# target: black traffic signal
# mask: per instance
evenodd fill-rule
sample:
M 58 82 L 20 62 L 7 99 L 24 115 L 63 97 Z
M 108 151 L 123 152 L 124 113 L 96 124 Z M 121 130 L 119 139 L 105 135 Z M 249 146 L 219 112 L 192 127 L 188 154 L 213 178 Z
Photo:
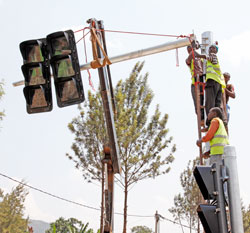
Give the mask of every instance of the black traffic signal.
M 47 36 L 46 40 L 47 40 L 50 56 L 50 64 L 52 67 L 56 92 L 58 106 L 63 107 L 83 102 L 85 98 L 84 97 L 83 85 L 82 84 L 80 69 L 75 40 L 73 30 L 69 30 L 67 31 L 62 31 L 53 33 Z
M 226 233 L 228 232 L 226 212 L 225 205 L 225 199 L 223 187 L 223 182 L 221 170 L 222 165 L 218 164 L 219 163 L 215 163 L 209 166 L 196 166 L 193 173 L 204 199 L 206 200 L 208 204 L 200 204 L 197 209 L 198 215 L 200 219 L 204 229 L 206 233 Z
M 49 61 L 49 56 L 45 39 L 38 39 L 36 40 L 31 40 L 20 43 L 20 49 L 23 59 L 23 64 L 21 68 L 25 79 L 25 86 L 23 90 L 26 101 L 27 113 L 37 113 L 51 111 L 53 107 L 52 100 L 51 83 L 51 79 Z

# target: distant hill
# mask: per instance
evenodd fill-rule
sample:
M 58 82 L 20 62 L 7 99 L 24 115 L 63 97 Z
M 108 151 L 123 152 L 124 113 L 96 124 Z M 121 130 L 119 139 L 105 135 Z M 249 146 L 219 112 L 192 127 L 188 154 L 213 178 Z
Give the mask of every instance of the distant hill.
M 28 226 L 29 225 L 31 227 L 33 227 L 34 233 L 46 233 L 44 232 L 50 228 L 50 224 L 46 222 L 38 220 L 31 220 L 30 218 Z

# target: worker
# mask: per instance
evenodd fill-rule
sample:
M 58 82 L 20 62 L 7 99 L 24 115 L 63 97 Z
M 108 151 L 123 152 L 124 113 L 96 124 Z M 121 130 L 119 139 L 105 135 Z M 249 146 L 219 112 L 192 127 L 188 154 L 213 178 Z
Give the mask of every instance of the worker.
M 218 46 L 213 44 L 209 48 L 209 54 L 207 58 L 206 73 L 206 78 L 205 91 L 206 95 L 205 104 L 206 114 L 208 115 L 209 112 L 211 108 L 215 107 L 219 107 L 221 106 L 222 98 L 222 89 L 226 87 L 224 77 L 221 72 L 219 62 L 216 54 L 217 54 L 218 50 Z M 209 126 L 209 122 L 208 120 L 208 124 Z
M 230 106 L 228 104 L 229 98 L 233 98 L 234 99 L 236 97 L 234 89 L 234 86 L 232 84 L 228 84 L 228 83 L 230 79 L 230 74 L 227 72 L 223 73 L 223 75 L 225 80 L 226 86 L 225 90 L 226 98 L 226 105 L 227 117 L 227 121 L 229 121 L 230 115 Z
M 187 51 L 189 55 L 186 60 L 186 63 L 190 69 L 192 82 L 191 85 L 191 92 L 194 104 L 196 114 L 197 114 L 196 95 L 195 90 L 195 86 L 196 78 L 198 75 L 198 80 L 203 83 L 204 82 L 203 69 L 203 63 L 202 59 L 206 59 L 206 57 L 205 55 L 201 55 L 197 52 L 195 50 L 193 54 L 192 47 L 190 46 L 191 45 L 187 46 Z M 200 105 L 203 106 L 204 104 L 204 100 L 203 89 L 202 85 L 200 85 Z M 204 110 L 205 109 L 201 108 L 201 126 L 204 126 Z
M 220 155 L 224 154 L 224 146 L 228 145 L 229 144 L 228 135 L 223 122 L 223 115 L 221 109 L 218 107 L 215 107 L 211 108 L 207 117 L 208 119 L 211 123 L 207 132 L 206 135 L 196 142 L 197 146 L 201 147 L 201 143 L 204 142 L 208 142 L 209 140 L 210 147 L 210 151 L 209 156 L 212 155 Z

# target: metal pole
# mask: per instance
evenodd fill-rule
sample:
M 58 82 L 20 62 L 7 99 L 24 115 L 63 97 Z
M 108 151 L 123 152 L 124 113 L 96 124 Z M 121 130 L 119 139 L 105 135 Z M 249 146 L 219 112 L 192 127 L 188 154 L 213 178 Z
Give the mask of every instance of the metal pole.
M 109 61 L 110 60 L 112 64 L 120 62 L 137 58 L 149 55 L 163 52 L 183 47 L 190 45 L 190 41 L 192 41 L 196 38 L 193 35 L 190 39 L 188 38 L 178 40 L 170 42 L 169 42 L 156 46 L 145 49 L 143 49 L 128 53 L 112 57 L 109 57 Z M 91 67 L 90 63 L 86 63 L 88 64 L 81 65 L 80 68 L 82 72 L 82 70 L 91 69 Z M 101 64 L 103 61 L 103 57 L 101 60 Z
M 229 176 L 228 184 L 229 200 L 230 213 L 231 227 L 231 232 L 234 233 L 244 233 L 243 226 L 243 221 L 241 207 L 241 203 L 239 185 L 237 166 L 236 155 L 235 147 L 231 146 L 226 146 L 224 149 L 224 156 L 225 165 L 227 169 L 227 173 Z
M 220 233 L 228 233 L 227 219 L 226 215 L 225 202 L 224 197 L 224 193 L 222 179 L 222 167 L 223 165 L 218 163 L 214 163 L 212 167 L 216 169 L 215 174 L 215 189 L 218 193 L 217 200 L 217 211 L 219 221 L 219 225 Z
M 102 163 L 102 184 L 101 199 L 101 214 L 100 229 L 100 233 L 103 233 L 104 229 L 104 222 L 103 224 L 104 218 L 104 200 L 105 192 L 104 185 L 105 181 L 104 183 L 105 179 L 105 164 L 103 160 Z

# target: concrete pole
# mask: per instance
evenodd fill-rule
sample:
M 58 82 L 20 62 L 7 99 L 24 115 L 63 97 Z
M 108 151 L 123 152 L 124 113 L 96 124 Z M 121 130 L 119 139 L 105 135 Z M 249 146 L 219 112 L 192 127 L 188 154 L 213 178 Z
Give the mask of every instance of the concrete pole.
M 231 232 L 234 233 L 244 233 L 243 226 L 243 221 L 241 207 L 241 203 L 239 185 L 237 166 L 236 155 L 235 147 L 231 146 L 226 146 L 224 149 L 224 159 L 225 165 L 227 169 L 227 173 L 229 176 L 228 184 L 229 202 L 230 211 L 231 229 L 232 227 Z

